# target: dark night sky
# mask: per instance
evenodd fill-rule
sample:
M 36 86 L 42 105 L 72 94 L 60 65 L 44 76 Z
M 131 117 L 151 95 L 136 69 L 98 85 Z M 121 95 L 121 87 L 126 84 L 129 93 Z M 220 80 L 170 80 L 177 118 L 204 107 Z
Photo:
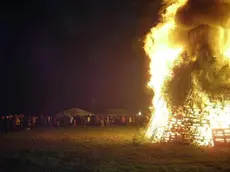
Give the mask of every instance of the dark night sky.
M 65 108 L 79 107 L 88 109 L 92 107 L 92 98 L 95 98 L 95 105 L 97 110 L 107 108 L 125 108 L 135 110 L 147 106 L 150 97 L 146 92 L 145 86 L 147 81 L 148 60 L 143 51 L 141 40 L 145 34 L 154 23 L 157 17 L 156 13 L 160 3 L 147 0 L 118 0 L 114 1 L 96 0 L 46 0 L 28 1 L 7 1 L 1 4 L 0 50 L 1 86 L 1 106 L 0 113 L 54 113 Z

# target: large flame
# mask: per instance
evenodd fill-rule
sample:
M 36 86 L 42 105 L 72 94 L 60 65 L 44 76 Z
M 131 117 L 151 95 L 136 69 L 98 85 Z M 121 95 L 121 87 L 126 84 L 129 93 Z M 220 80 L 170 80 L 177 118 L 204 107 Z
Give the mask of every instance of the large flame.
M 169 121 L 172 111 L 169 107 L 165 97 L 163 89 L 166 81 L 170 80 L 173 76 L 173 67 L 178 64 L 182 63 L 181 54 L 186 51 L 186 46 L 178 42 L 172 41 L 175 39 L 171 39 L 173 33 L 177 27 L 175 20 L 178 9 L 186 4 L 188 0 L 173 0 L 167 7 L 163 14 L 161 14 L 161 22 L 157 26 L 152 28 L 149 34 L 146 36 L 144 49 L 147 54 L 150 58 L 150 70 L 151 78 L 148 84 L 149 87 L 154 90 L 154 96 L 152 101 L 153 109 L 153 114 L 146 132 L 146 136 L 153 139 L 153 141 L 158 142 L 162 140 L 165 134 L 166 130 L 169 131 L 170 126 Z M 197 98 L 199 98 L 203 105 L 203 112 L 208 112 L 207 115 L 202 115 L 202 120 L 208 120 L 209 122 L 205 125 L 199 127 L 198 133 L 199 137 L 204 137 L 205 139 L 197 141 L 199 145 L 213 145 L 212 130 L 215 128 L 229 128 L 230 120 L 230 104 L 225 102 L 224 104 L 219 100 L 211 101 L 207 93 L 203 92 L 197 83 L 196 79 L 194 79 L 193 83 L 195 86 L 195 90 L 193 91 L 193 95 L 197 95 Z M 217 28 L 219 32 L 218 37 L 218 41 L 215 45 L 220 53 L 224 57 L 223 61 L 230 60 L 230 30 L 220 26 Z

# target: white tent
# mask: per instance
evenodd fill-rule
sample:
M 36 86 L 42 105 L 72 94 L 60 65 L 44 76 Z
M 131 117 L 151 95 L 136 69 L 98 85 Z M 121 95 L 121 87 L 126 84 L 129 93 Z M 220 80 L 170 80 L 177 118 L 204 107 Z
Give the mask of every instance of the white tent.
M 94 115 L 93 113 L 77 108 L 72 108 L 70 109 L 65 110 L 61 112 L 60 112 L 57 114 L 56 115 L 57 118 L 61 118 L 65 116 L 67 117 L 82 116 L 90 116 Z

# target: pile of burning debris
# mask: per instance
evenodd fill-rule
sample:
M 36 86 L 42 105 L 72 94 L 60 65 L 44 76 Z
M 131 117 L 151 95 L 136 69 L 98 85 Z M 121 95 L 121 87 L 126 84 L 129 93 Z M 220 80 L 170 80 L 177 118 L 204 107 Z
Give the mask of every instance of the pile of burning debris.
M 202 145 L 211 146 L 223 143 L 230 143 L 230 104 L 228 101 L 227 105 L 218 103 L 218 101 L 213 101 L 202 109 L 189 105 L 180 108 L 169 114 L 168 125 L 164 126 L 162 137 L 157 141 L 166 142 L 174 142 L 186 144 L 195 144 Z M 151 138 L 154 139 L 154 132 Z
M 179 141 L 186 143 L 195 143 L 199 145 L 214 145 L 216 140 L 220 140 L 221 132 L 224 142 L 229 142 L 230 139 L 228 130 L 230 123 L 230 103 L 227 98 L 220 99 L 213 96 L 225 96 L 225 93 L 230 91 L 230 1 L 206 0 L 164 0 L 164 9 L 162 12 L 160 21 L 156 26 L 152 28 L 145 40 L 145 51 L 150 59 L 150 73 L 151 77 L 148 85 L 154 92 L 152 103 L 154 110 L 150 123 L 146 132 L 146 136 L 155 142 L 166 141 L 164 142 Z M 185 59 L 182 55 L 185 51 L 187 55 Z M 175 105 L 177 110 L 172 110 Z

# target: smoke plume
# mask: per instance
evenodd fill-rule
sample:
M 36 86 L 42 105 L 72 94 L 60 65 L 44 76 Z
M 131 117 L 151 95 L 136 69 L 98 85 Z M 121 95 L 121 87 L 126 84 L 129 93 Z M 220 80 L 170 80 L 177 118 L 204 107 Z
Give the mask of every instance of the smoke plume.
M 224 38 L 228 37 L 226 30 L 230 29 L 230 0 L 189 0 L 185 5 L 178 9 L 175 19 L 176 23 L 176 27 L 175 31 L 171 33 L 173 41 L 184 45 L 189 58 L 188 58 L 187 62 L 174 67 L 174 75 L 172 79 L 166 83 L 166 98 L 175 106 L 182 106 L 188 97 L 192 86 L 192 76 L 195 76 L 203 91 L 212 96 L 215 95 L 223 95 L 230 91 L 230 68 L 229 63 L 224 56 L 221 50 L 226 41 Z M 222 29 L 224 34 L 223 39 L 221 36 L 220 29 Z
M 222 27 L 228 27 L 228 22 L 230 15 L 230 4 L 229 0 L 228 1 L 218 0 L 188 0 L 187 4 L 179 9 L 178 9 L 176 17 L 177 25 L 178 23 L 179 27 L 194 28 L 202 24 L 217 27 L 221 26 Z

